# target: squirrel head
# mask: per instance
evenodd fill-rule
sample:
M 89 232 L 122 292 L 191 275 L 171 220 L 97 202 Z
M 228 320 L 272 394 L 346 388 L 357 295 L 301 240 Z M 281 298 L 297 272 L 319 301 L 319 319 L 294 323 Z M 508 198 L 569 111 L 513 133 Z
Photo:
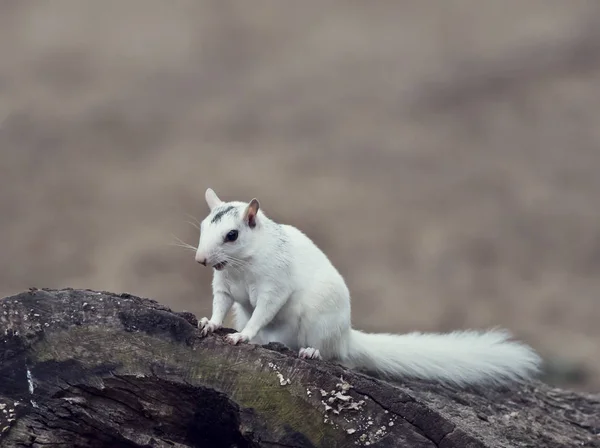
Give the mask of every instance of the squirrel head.
M 237 201 L 223 202 L 212 189 L 208 188 L 205 193 L 205 199 L 210 211 L 207 217 L 201 222 L 199 243 L 195 258 L 198 263 L 221 270 L 227 266 L 242 267 L 255 251 L 255 247 L 258 243 L 258 232 L 261 226 L 262 213 L 259 202 L 256 198 L 247 203 Z

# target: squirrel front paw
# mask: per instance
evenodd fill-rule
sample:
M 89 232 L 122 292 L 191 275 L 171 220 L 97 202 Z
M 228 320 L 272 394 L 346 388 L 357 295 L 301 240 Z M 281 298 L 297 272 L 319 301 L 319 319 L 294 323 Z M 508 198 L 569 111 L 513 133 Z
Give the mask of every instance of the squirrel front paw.
M 241 333 L 231 333 L 233 334 L 228 334 L 225 339 L 226 342 L 232 345 L 236 345 L 241 342 L 244 343 L 249 341 L 249 337 Z
M 198 323 L 198 328 L 201 330 L 201 334 L 203 337 L 209 335 L 207 334 L 212 333 L 218 329 L 222 326 L 209 320 L 208 318 L 204 317 Z

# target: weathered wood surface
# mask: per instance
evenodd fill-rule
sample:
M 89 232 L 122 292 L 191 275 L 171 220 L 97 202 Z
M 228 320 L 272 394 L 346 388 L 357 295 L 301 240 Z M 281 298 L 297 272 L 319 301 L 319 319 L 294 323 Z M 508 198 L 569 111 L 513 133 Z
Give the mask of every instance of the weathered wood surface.
M 233 347 L 223 343 L 222 333 L 200 339 L 194 315 L 174 312 L 156 302 L 128 295 L 82 290 L 34 290 L 0 300 L 0 447 L 325 447 L 348 446 L 401 447 L 600 447 L 600 397 L 553 389 L 540 383 L 504 390 L 465 391 L 417 381 L 393 385 L 321 361 L 303 360 L 280 346 L 263 347 L 247 345 Z

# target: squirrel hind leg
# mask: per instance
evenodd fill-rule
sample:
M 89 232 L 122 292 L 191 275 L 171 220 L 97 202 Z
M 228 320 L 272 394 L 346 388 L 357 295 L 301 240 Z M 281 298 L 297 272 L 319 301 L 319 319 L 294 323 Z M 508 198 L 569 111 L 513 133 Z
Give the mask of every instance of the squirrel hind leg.
M 308 359 L 322 359 L 321 355 L 318 349 L 308 347 L 304 348 L 299 349 L 299 355 L 297 355 L 301 358 Z

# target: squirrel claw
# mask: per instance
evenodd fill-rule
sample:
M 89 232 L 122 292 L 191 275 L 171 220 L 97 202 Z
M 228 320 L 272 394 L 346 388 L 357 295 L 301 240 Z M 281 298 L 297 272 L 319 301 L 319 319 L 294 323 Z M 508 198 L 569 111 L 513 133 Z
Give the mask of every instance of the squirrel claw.
M 312 347 L 309 347 L 305 348 L 301 348 L 299 352 L 299 357 L 305 359 L 322 359 L 322 358 L 318 349 L 310 348 Z
M 244 343 L 249 341 L 249 338 L 241 333 L 234 333 L 232 334 L 228 334 L 225 339 L 226 342 L 232 345 L 236 345 L 241 342 Z
M 206 336 L 210 333 L 212 333 L 218 329 L 222 326 L 210 321 L 208 318 L 204 317 L 198 323 L 198 327 L 200 330 L 202 338 Z

